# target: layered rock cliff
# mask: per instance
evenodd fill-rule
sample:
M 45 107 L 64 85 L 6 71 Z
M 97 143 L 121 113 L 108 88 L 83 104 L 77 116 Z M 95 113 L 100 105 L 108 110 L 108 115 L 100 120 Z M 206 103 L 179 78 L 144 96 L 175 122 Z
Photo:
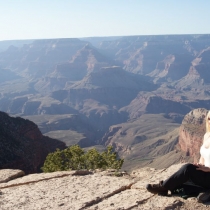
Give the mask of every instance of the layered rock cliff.
M 191 156 L 196 163 L 197 161 L 198 163 L 200 154 L 199 153 L 203 140 L 203 135 L 204 137 L 206 127 L 205 126 L 205 120 L 208 110 L 207 110 L 203 108 L 199 108 L 191 111 L 185 116 L 180 127 L 179 134 L 179 143 L 181 150 L 185 152 L 187 156 Z
M 43 164 L 46 158 L 47 154 L 56 150 L 56 148 L 64 149 L 67 146 L 62 142 L 42 135 L 38 128 L 36 124 L 28 120 L 25 120 L 19 117 L 11 117 L 4 112 L 0 112 L 0 152 L 1 156 L 0 161 L 0 169 L 10 168 L 15 169 L 19 169 L 24 170 L 26 174 L 31 173 L 35 173 L 40 172 L 40 168 Z

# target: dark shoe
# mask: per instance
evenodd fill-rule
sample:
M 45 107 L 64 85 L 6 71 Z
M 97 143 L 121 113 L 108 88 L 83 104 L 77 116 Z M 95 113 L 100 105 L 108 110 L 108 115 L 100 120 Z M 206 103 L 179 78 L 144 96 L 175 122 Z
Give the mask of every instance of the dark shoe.
M 208 191 L 200 193 L 197 197 L 197 199 L 199 203 L 205 203 L 210 201 L 210 192 L 208 189 Z
M 148 184 L 147 183 L 146 188 L 150 193 L 162 195 L 166 195 L 168 194 L 168 190 L 166 189 L 162 186 L 163 182 L 164 181 L 160 181 L 159 184 Z

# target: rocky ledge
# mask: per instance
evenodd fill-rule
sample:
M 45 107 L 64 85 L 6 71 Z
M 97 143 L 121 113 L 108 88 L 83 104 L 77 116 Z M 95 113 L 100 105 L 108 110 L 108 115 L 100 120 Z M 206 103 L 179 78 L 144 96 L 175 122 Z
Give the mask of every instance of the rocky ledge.
M 209 205 L 205 204 L 197 203 L 196 198 L 189 198 L 185 200 L 180 197 L 154 195 L 146 191 L 145 186 L 148 183 L 155 183 L 160 180 L 164 179 L 181 167 L 181 163 L 177 165 L 174 165 L 166 169 L 158 170 L 151 168 L 143 168 L 133 171 L 130 175 L 124 174 L 120 177 L 112 176 L 112 172 L 102 171 L 98 172 L 82 171 L 64 171 L 51 173 L 33 174 L 24 176 L 24 172 L 20 170 L 4 169 L 0 171 L 0 206 L 2 210 L 11 209 L 37 209 L 49 209 L 80 210 L 84 209 L 99 210 L 128 210 L 139 209 L 143 210 L 154 209 L 182 209 L 186 210 L 197 209 L 209 209 Z

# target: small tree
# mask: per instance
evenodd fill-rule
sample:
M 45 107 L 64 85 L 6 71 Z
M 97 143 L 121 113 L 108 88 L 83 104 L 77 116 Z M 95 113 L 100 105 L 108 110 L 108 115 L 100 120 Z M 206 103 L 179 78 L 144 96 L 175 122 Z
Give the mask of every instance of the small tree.
M 62 154 L 60 150 L 61 149 L 58 149 L 53 153 L 48 154 L 48 155 L 44 163 L 44 165 L 41 169 L 45 172 L 46 170 L 46 172 L 61 171 L 66 169 L 65 162 L 63 159 Z
M 105 164 L 106 168 L 116 169 L 119 170 L 122 166 L 124 161 L 123 159 L 119 159 L 118 161 L 117 157 L 117 153 L 115 152 L 113 152 L 113 148 L 112 146 L 108 146 L 106 150 L 107 151 L 104 151 L 101 155 L 105 161 L 106 162 Z
M 61 150 L 57 149 L 54 153 L 49 153 L 46 159 L 42 168 L 41 168 L 43 172 L 50 172 L 59 171 L 70 170 L 91 169 L 105 169 L 110 168 L 119 170 L 121 168 L 124 161 L 123 159 L 118 159 L 117 157 L 117 153 L 112 151 L 113 149 L 110 145 L 104 152 L 100 153 L 95 149 L 91 149 L 85 153 L 83 149 L 82 149 L 77 145 L 73 145 L 73 146 L 66 148 L 68 149 Z
M 104 167 L 106 163 L 101 154 L 94 148 L 92 149 L 91 149 L 88 151 L 87 152 L 84 156 L 85 156 L 85 168 L 88 169 L 92 169 L 103 168 L 103 165 Z

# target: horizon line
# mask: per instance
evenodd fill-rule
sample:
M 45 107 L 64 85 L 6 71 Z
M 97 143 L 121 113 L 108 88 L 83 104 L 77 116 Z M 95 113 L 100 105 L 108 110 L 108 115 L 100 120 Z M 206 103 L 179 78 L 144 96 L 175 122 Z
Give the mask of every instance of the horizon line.
M 188 33 L 190 34 L 186 33 L 187 34 L 183 33 L 184 34 L 155 34 L 139 35 L 121 35 L 105 36 L 93 36 L 77 37 L 63 37 L 47 38 L 34 38 L 12 39 L 8 39 L 0 40 L 0 42 L 13 41 L 24 41 L 29 40 L 27 41 L 34 40 L 32 41 L 37 40 L 47 40 L 64 39 L 79 39 L 96 38 L 109 38 L 114 37 L 112 38 L 117 37 L 115 38 L 120 37 L 127 37 L 148 36 L 175 36 L 192 35 L 210 35 L 210 33 Z

